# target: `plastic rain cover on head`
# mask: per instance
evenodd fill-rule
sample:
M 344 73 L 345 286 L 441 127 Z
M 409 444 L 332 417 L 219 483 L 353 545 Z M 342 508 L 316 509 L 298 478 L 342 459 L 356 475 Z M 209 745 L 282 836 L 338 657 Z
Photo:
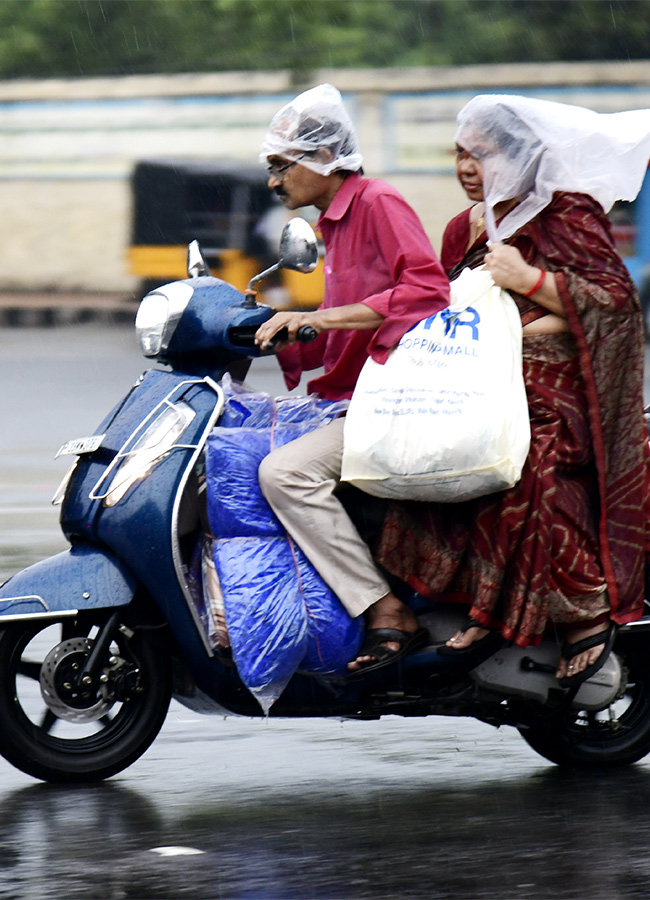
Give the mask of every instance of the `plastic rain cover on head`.
M 456 144 L 482 161 L 486 227 L 490 241 L 507 239 L 549 204 L 555 190 L 589 194 L 608 212 L 616 200 L 633 200 L 639 192 L 650 159 L 650 109 L 604 114 L 567 104 L 509 95 L 479 95 L 464 106 L 457 118 Z M 519 198 L 519 204 L 496 225 L 493 210 L 496 203 Z
M 262 146 L 259 161 L 266 166 L 269 156 L 278 156 L 290 161 L 298 161 L 307 168 L 325 176 L 340 170 L 357 171 L 363 165 L 363 158 L 359 150 L 354 126 L 343 104 L 339 91 L 330 84 L 325 83 L 303 92 L 279 111 L 272 120 Z

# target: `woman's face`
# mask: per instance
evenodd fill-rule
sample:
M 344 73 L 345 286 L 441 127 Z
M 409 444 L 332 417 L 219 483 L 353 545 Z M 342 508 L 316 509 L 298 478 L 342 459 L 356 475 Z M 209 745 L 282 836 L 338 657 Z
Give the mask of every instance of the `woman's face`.
M 456 169 L 458 180 L 465 191 L 469 199 L 474 202 L 484 201 L 483 188 L 483 165 L 481 160 L 457 144 L 456 147 Z

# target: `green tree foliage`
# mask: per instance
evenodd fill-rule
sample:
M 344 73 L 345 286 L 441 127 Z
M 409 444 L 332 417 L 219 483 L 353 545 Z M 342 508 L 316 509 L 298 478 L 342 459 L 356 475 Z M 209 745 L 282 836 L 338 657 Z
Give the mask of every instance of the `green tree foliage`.
M 462 65 L 493 62 L 644 59 L 650 55 L 650 0 L 0 0 L 0 77 L 63 77 L 178 72 L 271 70 L 290 69 L 298 79 L 312 69 L 323 67 L 382 67 L 428 65 Z

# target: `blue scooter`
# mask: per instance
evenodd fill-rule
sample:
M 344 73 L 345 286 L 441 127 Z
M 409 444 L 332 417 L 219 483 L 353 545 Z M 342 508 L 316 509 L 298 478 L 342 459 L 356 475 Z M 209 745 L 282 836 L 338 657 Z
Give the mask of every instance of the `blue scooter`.
M 253 334 L 275 311 L 210 274 L 195 243 L 188 253 L 189 278 L 157 289 L 143 298 L 135 322 L 143 355 L 163 365 L 147 370 L 91 436 L 68 442 L 59 452 L 77 457 L 55 500 L 61 504 L 61 527 L 71 547 L 14 575 L 0 589 L 0 755 L 34 778 L 55 782 L 90 782 L 110 777 L 134 763 L 154 740 L 165 719 L 171 696 L 197 712 L 261 716 L 261 707 L 239 678 L 236 667 L 214 649 L 201 598 L 191 584 L 191 562 L 204 531 L 199 489 L 205 444 L 225 405 L 220 379 L 227 373 L 242 381 L 257 350 Z M 430 634 L 430 645 L 390 666 L 357 679 L 296 673 L 270 711 L 271 716 L 377 718 L 385 714 L 471 716 L 494 725 L 513 725 L 537 752 L 556 763 L 581 766 L 629 764 L 650 752 L 650 618 L 620 630 L 615 649 L 601 671 L 577 690 L 561 691 L 553 675 L 560 651 L 554 639 L 532 648 L 503 647 L 487 658 L 456 659 L 435 652 L 465 616 L 457 604 L 430 604 L 404 593 Z M 250 286 L 279 267 L 311 272 L 318 256 L 312 228 L 302 219 L 291 219 L 282 235 L 279 262 L 254 279 Z M 374 500 L 349 488 L 349 508 L 364 536 L 370 537 Z

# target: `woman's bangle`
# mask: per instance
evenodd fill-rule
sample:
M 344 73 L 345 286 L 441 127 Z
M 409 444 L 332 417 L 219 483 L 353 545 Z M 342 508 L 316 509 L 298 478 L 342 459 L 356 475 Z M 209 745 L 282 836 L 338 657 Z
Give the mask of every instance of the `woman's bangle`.
M 537 281 L 533 287 L 527 292 L 522 295 L 528 298 L 532 297 L 536 292 L 540 290 L 546 279 L 548 273 L 544 270 L 540 270 L 540 275 Z

